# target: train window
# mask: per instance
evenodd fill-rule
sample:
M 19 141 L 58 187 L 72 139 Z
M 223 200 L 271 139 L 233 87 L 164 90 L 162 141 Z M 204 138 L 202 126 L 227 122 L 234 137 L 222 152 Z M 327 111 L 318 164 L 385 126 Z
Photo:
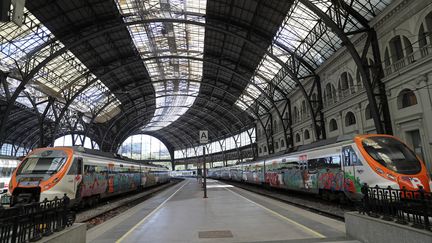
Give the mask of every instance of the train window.
M 95 166 L 91 165 L 85 165 L 84 168 L 84 173 L 87 174 L 91 174 L 95 172 Z
M 421 162 L 417 158 L 413 151 L 410 150 L 406 145 L 399 141 L 393 138 L 389 137 L 370 137 L 363 140 L 362 144 L 367 153 L 376 161 L 387 168 L 393 171 L 404 174 L 418 174 L 421 170 Z
M 311 171 L 314 172 L 320 167 L 320 161 L 317 159 L 309 159 L 307 162 L 309 171 L 311 174 Z
M 67 174 L 70 175 L 76 175 L 78 171 L 78 158 L 75 158 L 73 161 L 71 166 Z
M 330 157 L 329 166 L 329 167 L 336 168 L 340 168 L 340 157 L 338 156 L 332 156 L 334 157 Z
M 342 148 L 343 162 L 344 166 L 357 166 L 362 165 L 362 164 L 356 153 L 352 147 L 350 146 L 346 146 Z
M 51 174 L 55 173 L 61 169 L 65 163 L 66 159 L 66 157 L 39 157 L 35 155 L 23 161 L 20 166 L 17 172 L 18 176 L 20 174 Z

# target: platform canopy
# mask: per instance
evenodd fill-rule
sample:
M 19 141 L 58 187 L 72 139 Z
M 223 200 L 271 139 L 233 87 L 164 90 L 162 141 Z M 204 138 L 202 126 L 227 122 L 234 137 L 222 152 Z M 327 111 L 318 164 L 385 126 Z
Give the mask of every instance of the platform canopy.
M 50 145 L 56 138 L 69 133 L 84 134 L 98 143 L 103 150 L 116 151 L 121 143 L 130 135 L 143 133 L 158 137 L 172 151 L 198 145 L 198 130 L 208 130 L 211 142 L 240 133 L 260 123 L 265 127 L 269 112 L 289 100 L 289 95 L 309 79 L 317 80 L 315 70 L 345 44 L 345 38 L 369 30 L 368 22 L 391 4 L 390 0 L 127 0 L 26 0 L 23 23 L 0 22 L 0 68 L 1 72 L 0 105 L 1 110 L 0 145 L 5 143 L 27 148 Z M 287 124 L 283 130 L 288 137 L 289 118 L 280 114 Z M 312 104 L 323 98 L 307 96 Z

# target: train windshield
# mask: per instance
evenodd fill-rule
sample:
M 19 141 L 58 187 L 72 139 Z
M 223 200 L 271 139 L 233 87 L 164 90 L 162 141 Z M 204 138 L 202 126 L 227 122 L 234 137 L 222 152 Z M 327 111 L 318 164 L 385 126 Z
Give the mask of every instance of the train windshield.
M 63 151 L 55 150 L 49 150 L 45 151 L 33 154 L 23 161 L 18 170 L 16 175 L 25 174 L 53 174 L 57 172 L 62 168 L 65 163 L 67 159 L 66 155 Z
M 403 174 L 418 174 L 421 170 L 421 163 L 416 156 L 406 145 L 395 139 L 390 137 L 370 137 L 363 140 L 362 144 L 367 153 L 375 160 L 387 168 L 395 172 Z

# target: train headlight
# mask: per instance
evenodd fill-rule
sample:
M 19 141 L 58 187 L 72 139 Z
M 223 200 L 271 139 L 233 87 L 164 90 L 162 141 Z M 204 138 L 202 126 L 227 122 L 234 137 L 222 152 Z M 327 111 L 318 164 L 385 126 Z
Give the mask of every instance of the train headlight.
M 376 172 L 380 174 L 384 174 L 384 171 L 382 169 L 378 168 L 376 168 Z
M 391 174 L 387 174 L 387 177 L 390 179 L 395 181 L 396 179 L 396 177 Z

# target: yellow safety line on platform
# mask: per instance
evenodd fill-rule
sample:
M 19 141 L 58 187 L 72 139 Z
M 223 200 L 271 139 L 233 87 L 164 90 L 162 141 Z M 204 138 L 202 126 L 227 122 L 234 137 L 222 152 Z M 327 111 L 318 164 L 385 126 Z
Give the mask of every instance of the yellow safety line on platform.
M 169 197 L 156 208 L 150 213 L 140 221 L 133 227 L 120 238 L 116 241 L 116 243 L 120 243 L 122 241 L 131 233 L 140 225 L 156 212 L 169 200 L 179 191 L 185 186 L 190 183 L 188 182 L 187 182 L 178 189 Z
M 302 224 L 299 223 L 280 214 L 268 208 L 249 199 L 227 188 L 223 188 L 242 198 L 248 201 L 265 210 L 295 225 L 312 234 L 320 238 L 325 238 L 327 237 L 323 235 L 314 230 L 311 229 Z

